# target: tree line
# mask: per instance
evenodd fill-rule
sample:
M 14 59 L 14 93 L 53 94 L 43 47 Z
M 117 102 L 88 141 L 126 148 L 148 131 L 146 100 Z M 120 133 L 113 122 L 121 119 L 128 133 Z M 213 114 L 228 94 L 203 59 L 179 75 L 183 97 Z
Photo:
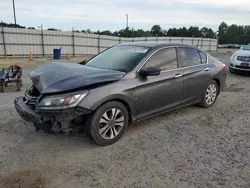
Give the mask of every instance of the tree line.
M 222 22 L 219 27 L 218 34 L 219 40 L 219 44 L 249 44 L 250 42 L 250 26 L 248 25 L 245 26 L 233 24 L 231 25 L 227 25 L 227 23 L 223 22 Z
M 171 28 L 167 30 L 163 29 L 160 25 L 153 25 L 151 29 L 149 30 L 138 29 L 136 30 L 132 28 L 127 28 L 112 32 L 112 31 L 108 30 L 100 31 L 101 30 L 95 31 L 91 31 L 90 29 L 84 30 L 74 30 L 74 32 L 90 33 L 95 34 L 112 36 L 129 37 L 161 37 L 165 36 L 174 37 L 192 37 L 215 38 L 219 38 L 219 44 L 246 44 L 250 43 L 250 26 L 244 26 L 233 24 L 228 26 L 226 22 L 222 22 L 216 32 L 210 28 L 204 27 L 200 28 L 195 26 L 191 26 L 188 28 L 184 27 L 180 28 Z M 10 24 L 2 22 L 1 21 L 0 26 L 7 27 L 24 28 L 26 27 L 16 24 Z M 58 31 L 62 31 L 54 28 L 48 28 L 47 30 Z M 36 29 L 33 27 L 28 27 L 28 29 Z
M 187 37 L 197 37 L 212 38 L 216 38 L 216 33 L 210 28 L 204 27 L 200 29 L 199 27 L 190 26 L 189 28 L 184 27 L 180 28 L 171 28 L 167 30 L 162 29 L 160 25 L 155 25 L 149 30 L 137 29 L 137 30 L 127 27 L 129 28 L 122 29 L 118 31 L 113 32 L 109 30 L 99 31 L 91 31 L 90 29 L 84 30 L 74 30 L 74 32 L 90 33 L 95 34 L 106 35 L 110 36 L 131 37 L 156 37 L 166 36 Z M 0 25 L 4 27 L 25 28 L 25 26 L 23 26 L 16 24 L 10 24 L 2 22 Z M 61 30 L 53 28 L 48 28 L 47 30 L 57 31 L 61 31 Z M 29 27 L 26 29 L 36 29 L 33 27 Z
M 74 32 L 93 33 L 103 35 L 113 36 L 128 37 L 161 37 L 165 36 L 182 37 L 195 37 L 212 38 L 216 38 L 216 33 L 210 28 L 205 27 L 201 28 L 192 26 L 188 28 L 184 27 L 180 28 L 171 28 L 167 30 L 162 29 L 160 25 L 155 25 L 149 30 L 137 29 L 137 30 L 130 28 L 122 29 L 118 31 L 112 32 L 108 30 L 102 31 L 92 32 L 89 30 L 76 31 Z

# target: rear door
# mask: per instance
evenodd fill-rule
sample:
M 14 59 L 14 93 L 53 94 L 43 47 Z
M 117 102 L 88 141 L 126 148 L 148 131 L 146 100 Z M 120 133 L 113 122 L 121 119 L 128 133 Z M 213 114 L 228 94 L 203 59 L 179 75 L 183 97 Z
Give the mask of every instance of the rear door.
M 196 102 L 200 100 L 202 96 L 202 95 L 211 79 L 211 75 L 210 71 L 211 67 L 207 62 L 207 55 L 202 52 L 194 48 L 190 47 L 179 47 L 178 49 L 179 63 L 183 70 L 183 104 L 188 104 Z
M 172 47 L 173 48 L 165 48 L 158 51 L 151 57 L 149 59 L 143 67 L 144 68 L 150 66 L 157 67 L 161 69 L 160 75 L 154 76 L 149 76 L 146 78 L 137 77 L 136 98 L 136 112 L 139 119 L 150 116 L 175 107 L 181 105 L 182 101 L 183 81 L 182 74 L 182 70 L 178 68 L 176 48 Z

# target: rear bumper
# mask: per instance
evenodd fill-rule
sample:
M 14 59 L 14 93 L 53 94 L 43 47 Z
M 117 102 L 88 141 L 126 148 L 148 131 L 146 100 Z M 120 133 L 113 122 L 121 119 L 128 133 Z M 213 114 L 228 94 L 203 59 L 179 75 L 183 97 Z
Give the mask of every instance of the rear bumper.
M 227 74 L 226 71 L 221 71 L 220 74 L 215 78 L 219 80 L 219 87 L 220 85 L 219 90 L 219 94 L 221 90 L 222 92 L 226 85 Z

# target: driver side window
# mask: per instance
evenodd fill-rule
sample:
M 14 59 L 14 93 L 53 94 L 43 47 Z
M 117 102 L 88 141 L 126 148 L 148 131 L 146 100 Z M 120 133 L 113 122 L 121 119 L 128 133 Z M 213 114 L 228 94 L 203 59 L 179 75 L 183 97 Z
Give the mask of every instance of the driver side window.
M 157 51 L 151 58 L 150 56 L 150 58 L 146 63 L 144 67 L 156 67 L 161 69 L 161 71 L 171 70 L 172 69 L 176 69 L 177 67 L 177 57 L 176 48 L 168 48 Z

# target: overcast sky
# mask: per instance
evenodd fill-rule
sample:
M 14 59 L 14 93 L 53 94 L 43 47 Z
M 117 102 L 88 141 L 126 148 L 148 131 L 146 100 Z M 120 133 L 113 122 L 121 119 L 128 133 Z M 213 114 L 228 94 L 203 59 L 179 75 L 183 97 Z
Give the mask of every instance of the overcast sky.
M 129 27 L 135 28 L 150 29 L 155 24 L 161 25 L 163 29 L 167 29 L 171 27 L 195 26 L 204 27 L 202 26 L 210 27 L 217 30 L 219 24 L 223 21 L 225 21 L 230 24 L 236 23 L 234 24 L 250 25 L 250 0 L 39 0 L 15 0 L 16 8 L 17 23 L 21 25 L 37 27 L 38 25 L 43 24 L 44 28 L 48 28 L 52 27 L 64 30 L 71 30 L 73 25 L 77 30 L 87 29 L 96 30 L 118 30 L 123 29 L 126 25 L 126 19 L 125 14 L 129 14 Z M 0 5 L 1 9 L 0 14 L 0 19 L 5 22 L 13 22 L 13 17 L 12 0 L 0 0 Z

